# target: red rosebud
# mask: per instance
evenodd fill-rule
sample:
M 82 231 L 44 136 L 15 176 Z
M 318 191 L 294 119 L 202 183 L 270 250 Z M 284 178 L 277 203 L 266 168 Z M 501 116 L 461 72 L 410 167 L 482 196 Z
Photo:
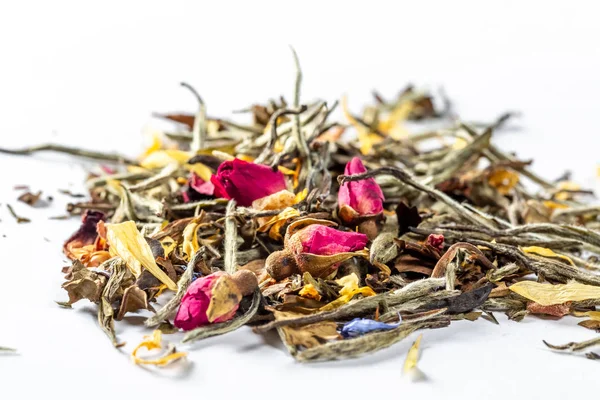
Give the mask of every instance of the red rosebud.
M 224 272 L 220 271 L 197 279 L 188 287 L 187 291 L 183 297 L 174 321 L 174 325 L 178 328 L 188 331 L 210 323 L 207 313 L 211 301 L 212 291 L 219 279 L 228 275 Z M 233 310 L 213 321 L 214 323 L 223 322 L 233 318 L 238 308 L 237 305 Z
M 354 182 L 346 182 L 340 188 L 338 195 L 338 202 L 340 210 L 340 217 L 346 222 L 351 222 L 357 218 L 363 216 L 377 215 L 383 212 L 383 205 L 384 195 L 379 185 L 375 182 L 374 177 Z M 346 166 L 344 171 L 345 175 L 354 175 L 368 172 L 359 157 L 354 157 Z
M 333 271 L 342 262 L 353 257 L 353 252 L 364 249 L 368 241 L 367 236 L 361 233 L 340 231 L 330 227 L 318 224 L 312 224 L 295 232 L 286 242 L 284 250 L 272 253 L 266 260 L 266 269 L 275 280 L 281 280 L 297 272 L 307 272 L 316 277 L 325 276 Z
M 211 181 L 214 185 L 214 196 L 229 199 L 235 199 L 238 204 L 246 207 L 251 205 L 253 201 L 267 196 L 280 191 L 286 189 L 286 182 L 283 174 L 279 171 L 273 171 L 269 166 L 247 162 L 236 158 L 236 159 L 224 162 L 220 165 L 216 174 L 211 177 Z

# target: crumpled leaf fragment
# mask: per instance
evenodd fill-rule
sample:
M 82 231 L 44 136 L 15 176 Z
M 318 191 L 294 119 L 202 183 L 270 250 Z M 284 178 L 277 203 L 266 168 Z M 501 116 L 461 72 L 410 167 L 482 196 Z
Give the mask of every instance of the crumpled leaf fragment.
M 571 265 L 575 266 L 574 262 L 568 257 L 564 255 L 558 254 L 550 249 L 536 246 L 530 246 L 528 247 L 521 247 L 522 251 L 529 254 L 533 254 L 545 257 L 552 258 L 558 258 L 567 261 Z
M 100 300 L 100 305 L 97 316 L 99 325 L 109 338 L 115 347 L 121 347 L 126 343 L 118 343 L 114 327 L 114 311 L 112 304 L 121 294 L 123 285 L 127 283 L 128 278 L 131 274 L 125 264 L 125 261 L 120 258 L 114 258 L 110 263 L 111 274 L 102 292 Z
M 143 267 L 155 276 L 171 290 L 177 290 L 177 286 L 158 266 L 154 258 L 150 247 L 144 238 L 137 229 L 135 222 L 131 221 L 127 221 L 119 224 L 106 224 L 107 234 L 107 241 L 110 246 L 109 251 L 111 255 L 120 257 L 127 262 L 127 266 L 137 279 L 140 275 Z
M 146 292 L 141 289 L 135 285 L 133 285 L 125 289 L 119 310 L 116 319 L 118 321 L 122 320 L 124 316 L 127 312 L 133 312 L 142 309 L 148 309 L 148 300 Z
M 145 348 L 148 350 L 159 350 L 163 349 L 162 342 L 162 332 L 159 330 L 155 330 L 151 336 L 144 336 L 143 340 L 132 352 L 131 356 L 134 363 L 144 365 L 153 365 L 161 367 L 165 366 L 176 360 L 186 357 L 188 353 L 182 352 L 176 352 L 174 346 L 168 346 L 166 354 L 154 359 L 142 358 L 138 356 L 138 353 L 141 348 Z
M 283 335 L 287 344 L 294 346 L 301 346 L 305 348 L 311 348 L 324 343 L 329 340 L 338 339 L 339 335 L 337 331 L 337 324 L 332 321 L 326 321 L 297 327 L 291 326 L 286 326 L 281 328 L 281 332 Z M 297 318 L 300 314 L 289 312 L 284 312 L 274 311 L 275 320 L 284 319 Z
M 107 279 L 104 275 L 98 273 L 88 269 L 79 260 L 74 260 L 72 267 L 68 276 L 68 281 L 62 284 L 62 288 L 67 291 L 69 297 L 68 306 L 84 298 L 89 300 L 94 303 L 98 303 Z
M 510 290 L 518 294 L 543 306 L 547 306 L 565 303 L 571 301 L 581 301 L 591 299 L 596 299 L 600 298 L 600 287 L 582 284 L 575 281 L 571 281 L 566 284 L 546 284 L 530 281 L 524 281 L 508 286 Z

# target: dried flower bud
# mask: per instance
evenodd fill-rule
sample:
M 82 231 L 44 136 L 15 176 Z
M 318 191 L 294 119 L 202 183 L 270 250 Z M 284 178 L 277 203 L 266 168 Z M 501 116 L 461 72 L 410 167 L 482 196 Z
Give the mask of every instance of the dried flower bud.
M 211 323 L 207 314 L 213 295 L 213 290 L 219 280 L 223 278 L 230 279 L 224 271 L 220 271 L 197 279 L 189 286 L 187 291 L 182 300 L 174 321 L 175 326 L 187 331 Z M 212 322 L 223 322 L 233 318 L 237 310 L 237 305 L 230 312 L 217 318 Z
M 266 260 L 267 271 L 275 280 L 281 280 L 297 272 L 309 272 L 314 276 L 320 276 L 334 269 L 342 262 L 352 257 L 352 252 L 364 249 L 368 240 L 367 236 L 361 233 L 340 231 L 324 225 L 312 224 L 301 229 L 291 235 L 284 250 L 273 253 Z
M 246 207 L 252 205 L 252 202 L 256 200 L 280 191 L 286 189 L 286 182 L 283 174 L 279 171 L 274 171 L 269 167 L 264 165 L 247 162 L 236 158 L 236 159 L 224 162 L 220 165 L 216 174 L 211 176 L 211 181 L 214 185 L 214 195 L 228 199 L 235 199 L 238 204 Z
M 339 214 L 342 220 L 348 223 L 352 223 L 361 217 L 377 215 L 383 213 L 383 205 L 384 195 L 379 185 L 375 182 L 374 177 L 354 182 L 346 182 L 340 188 L 338 195 Z M 345 175 L 353 175 L 368 172 L 359 157 L 354 157 L 346 166 L 344 171 Z

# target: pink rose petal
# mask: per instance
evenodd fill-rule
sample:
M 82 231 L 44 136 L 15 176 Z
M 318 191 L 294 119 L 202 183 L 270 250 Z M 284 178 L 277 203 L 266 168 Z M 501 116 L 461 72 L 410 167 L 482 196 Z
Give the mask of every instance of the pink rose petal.
M 340 231 L 336 229 L 322 225 L 314 224 L 307 227 L 296 233 L 299 237 L 301 245 L 291 250 L 298 255 L 301 252 L 319 255 L 331 255 L 346 252 L 350 252 L 364 249 L 368 241 L 367 236 L 361 233 Z
M 253 201 L 267 196 L 280 191 L 286 188 L 286 182 L 283 174 L 279 171 L 273 171 L 269 166 L 247 162 L 236 158 L 230 161 L 226 161 L 221 164 L 216 174 L 211 177 L 211 181 L 214 186 L 214 196 L 229 199 L 233 198 L 240 206 L 251 206 Z

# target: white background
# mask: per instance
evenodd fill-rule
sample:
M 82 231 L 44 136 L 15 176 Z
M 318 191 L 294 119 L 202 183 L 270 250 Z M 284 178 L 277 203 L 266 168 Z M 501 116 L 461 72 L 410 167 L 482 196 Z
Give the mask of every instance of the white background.
M 209 115 L 225 115 L 236 109 L 283 94 L 291 99 L 293 67 L 288 45 L 296 46 L 304 72 L 302 99 L 324 98 L 332 101 L 345 92 L 354 111 L 368 100 L 372 87 L 389 97 L 409 82 L 435 89 L 443 85 L 465 119 L 490 120 L 506 110 L 521 110 L 520 131 L 500 133 L 494 141 L 525 159 L 535 157 L 534 170 L 552 179 L 570 168 L 577 180 L 594 189 L 600 124 L 597 118 L 600 62 L 598 11 L 592 2 L 357 2 L 210 2 L 102 2 L 20 1 L 0 4 L 0 147 L 16 147 L 50 141 L 135 155 L 141 150 L 144 137 L 158 123 L 149 116 L 154 111 L 195 110 L 195 100 L 177 84 L 186 80 L 197 87 L 207 104 Z M 189 355 L 193 367 L 185 374 L 170 378 L 176 371 L 153 373 L 132 365 L 126 355 L 114 350 L 96 323 L 93 305 L 79 304 L 72 310 L 59 309 L 53 302 L 67 298 L 61 289 L 62 243 L 78 225 L 78 221 L 49 221 L 47 217 L 62 214 L 68 198 L 57 193 L 58 187 L 79 190 L 89 164 L 68 157 L 45 155 L 27 158 L 0 156 L 0 345 L 19 348 L 18 356 L 0 356 L 0 398 L 50 395 L 67 399 L 138 398 L 280 397 L 291 398 L 390 396 L 397 398 L 543 398 L 592 395 L 600 364 L 581 357 L 554 354 L 543 347 L 542 338 L 554 343 L 592 338 L 595 334 L 576 325 L 577 320 L 547 321 L 531 317 L 520 323 L 509 322 L 499 313 L 500 327 L 485 321 L 455 323 L 451 328 L 425 332 L 420 367 L 430 377 L 427 383 L 411 384 L 401 380 L 401 369 L 407 349 L 416 335 L 388 350 L 354 361 L 300 366 L 276 344 L 276 338 L 255 335 L 246 329 L 195 345 Z M 15 184 L 26 184 L 56 198 L 50 209 L 32 209 L 16 200 Z M 138 325 L 117 324 L 118 334 L 132 346 L 141 338 L 140 317 L 132 316 L 128 322 Z M 34 222 L 17 226 L 6 210 L 6 202 Z

